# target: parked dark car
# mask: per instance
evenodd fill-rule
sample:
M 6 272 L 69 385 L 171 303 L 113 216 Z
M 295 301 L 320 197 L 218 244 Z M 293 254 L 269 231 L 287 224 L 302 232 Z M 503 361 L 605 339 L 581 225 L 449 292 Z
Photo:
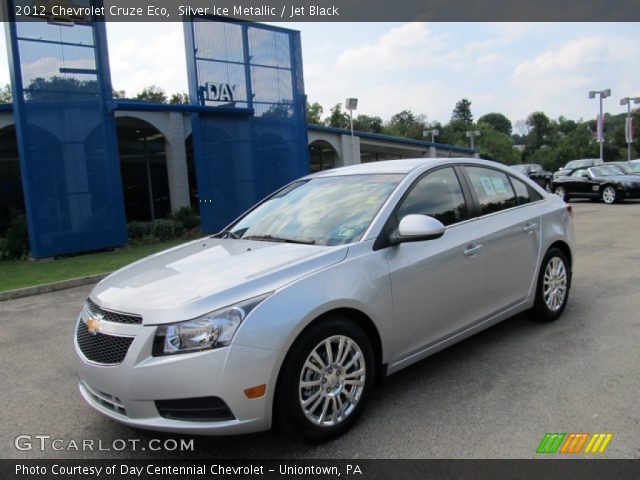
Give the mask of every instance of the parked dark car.
M 626 174 L 640 174 L 640 162 L 636 161 L 616 161 L 614 162 L 607 162 L 606 165 L 614 165 L 622 170 Z
M 521 173 L 527 176 L 539 185 L 544 188 L 548 191 L 551 191 L 551 187 L 553 176 L 551 172 L 545 171 L 541 165 L 537 164 L 521 164 L 519 165 L 512 165 L 511 167 Z
M 604 203 L 611 204 L 621 201 L 627 198 L 640 198 L 640 175 L 625 175 L 616 165 L 603 165 L 587 168 L 579 168 L 571 171 L 569 175 L 553 178 L 553 191 L 567 202 L 571 198 L 580 198 L 601 199 Z
M 603 163 L 599 158 L 594 159 L 582 159 L 569 161 L 565 166 L 559 169 L 553 175 L 554 178 L 570 175 L 573 170 L 580 168 L 587 168 L 599 165 Z

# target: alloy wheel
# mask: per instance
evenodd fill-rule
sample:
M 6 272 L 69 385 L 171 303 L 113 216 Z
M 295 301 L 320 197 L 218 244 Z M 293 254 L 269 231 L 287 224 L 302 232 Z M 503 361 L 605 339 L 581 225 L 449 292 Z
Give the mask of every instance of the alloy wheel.
M 563 261 L 558 257 L 553 257 L 548 263 L 544 273 L 543 288 L 543 294 L 545 303 L 548 309 L 553 312 L 557 311 L 563 306 L 567 291 L 567 284 L 568 280 L 566 267 Z
M 606 186 L 602 192 L 602 197 L 603 201 L 607 204 L 611 204 L 615 202 L 616 198 L 616 193 L 614 188 L 610 186 Z

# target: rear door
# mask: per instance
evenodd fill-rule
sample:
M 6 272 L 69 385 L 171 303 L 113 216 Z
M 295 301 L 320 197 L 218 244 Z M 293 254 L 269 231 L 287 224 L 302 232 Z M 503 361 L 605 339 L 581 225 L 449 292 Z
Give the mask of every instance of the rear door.
M 518 179 L 498 169 L 468 165 L 463 168 L 480 211 L 480 216 L 476 223 L 478 242 L 482 245 L 485 252 L 487 264 L 486 296 L 481 310 L 491 315 L 496 314 L 524 301 L 528 296 L 535 277 L 541 242 L 540 219 L 537 202 L 543 198 L 534 190 Z

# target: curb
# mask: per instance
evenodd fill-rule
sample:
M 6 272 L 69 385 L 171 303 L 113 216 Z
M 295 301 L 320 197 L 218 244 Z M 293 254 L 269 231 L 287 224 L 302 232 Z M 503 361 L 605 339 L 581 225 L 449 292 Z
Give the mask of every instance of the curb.
M 62 281 L 49 283 L 35 286 L 0 292 L 0 301 L 5 301 L 20 298 L 67 289 L 96 283 L 100 281 L 111 273 L 112 272 L 105 273 L 70 279 Z

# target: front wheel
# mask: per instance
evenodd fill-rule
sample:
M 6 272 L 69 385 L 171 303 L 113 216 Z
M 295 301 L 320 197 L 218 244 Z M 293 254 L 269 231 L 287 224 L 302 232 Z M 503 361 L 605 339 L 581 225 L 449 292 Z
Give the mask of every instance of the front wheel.
M 333 318 L 320 321 L 303 334 L 293 345 L 280 374 L 275 405 L 278 421 L 288 431 L 312 441 L 322 442 L 338 436 L 350 428 L 361 413 L 373 384 L 375 366 L 373 351 L 370 340 L 359 326 L 346 318 Z
M 618 200 L 618 196 L 616 191 L 614 187 L 610 185 L 608 185 L 603 188 L 601 192 L 601 196 L 602 200 L 605 204 L 612 204 L 617 202 Z
M 571 280 L 571 272 L 569 262 L 565 253 L 558 248 L 552 248 L 547 253 L 542 263 L 537 286 L 535 303 L 532 312 L 535 319 L 542 322 L 550 322 L 559 318 L 565 309 L 568 299 Z

